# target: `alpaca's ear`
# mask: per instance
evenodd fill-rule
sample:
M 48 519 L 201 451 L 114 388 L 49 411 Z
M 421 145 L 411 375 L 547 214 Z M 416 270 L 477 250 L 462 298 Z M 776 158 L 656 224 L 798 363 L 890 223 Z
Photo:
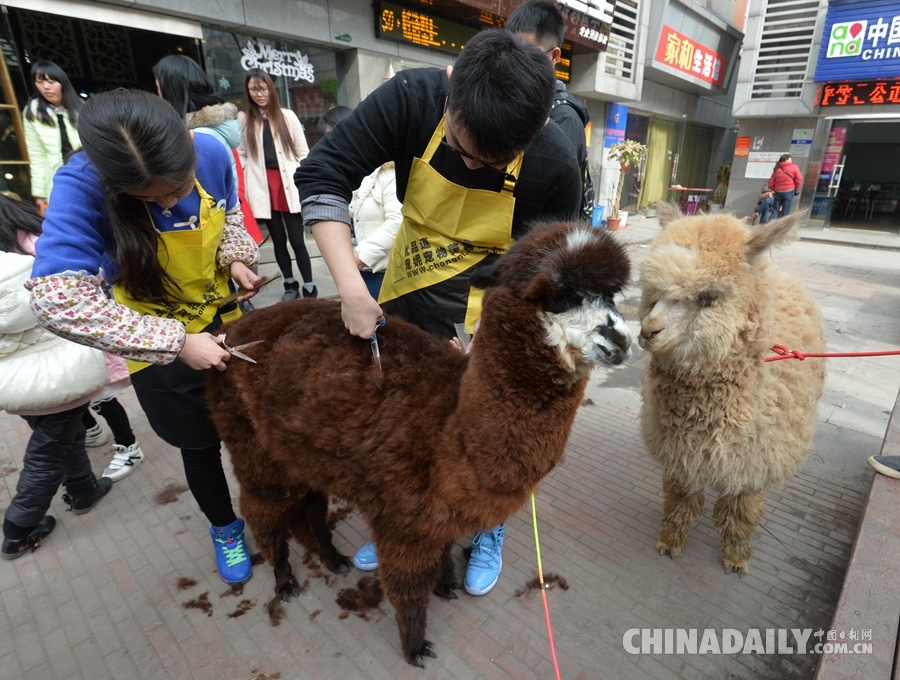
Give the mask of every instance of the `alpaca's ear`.
M 494 258 L 494 263 L 478 267 L 477 266 L 470 278 L 470 286 L 479 289 L 485 290 L 493 286 L 499 285 L 500 272 L 499 265 L 499 258 Z
M 684 214 L 676 203 L 672 202 L 667 202 L 659 201 L 655 207 L 660 226 L 664 229 L 671 223 L 685 216 Z
M 774 245 L 786 245 L 797 238 L 797 227 L 807 216 L 807 211 L 802 211 L 779 219 L 772 220 L 767 224 L 759 226 L 749 232 L 745 250 L 747 262 L 751 262 L 758 256 Z

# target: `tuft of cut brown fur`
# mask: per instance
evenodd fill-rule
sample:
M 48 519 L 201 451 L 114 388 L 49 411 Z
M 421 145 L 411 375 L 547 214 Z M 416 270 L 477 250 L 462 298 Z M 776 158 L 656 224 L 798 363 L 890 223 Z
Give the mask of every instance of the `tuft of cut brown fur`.
M 333 571 L 347 571 L 348 560 L 334 549 L 328 522 L 328 502 L 333 497 L 354 506 L 368 522 L 378 549 L 380 582 L 395 611 L 404 655 L 415 666 L 434 653 L 424 637 L 428 594 L 455 597 L 456 578 L 450 552 L 455 541 L 470 532 L 496 525 L 521 507 L 531 490 L 560 461 L 591 370 L 598 362 L 619 363 L 630 354 L 631 336 L 611 298 L 628 281 L 629 265 L 623 248 L 608 234 L 581 224 L 556 223 L 538 226 L 477 278 L 486 290 L 480 327 L 470 355 L 394 316 L 378 331 L 382 371 L 373 363 L 369 341 L 352 336 L 344 329 L 339 302 L 305 299 L 259 310 L 226 328 L 230 342 L 267 341 L 247 350 L 259 363 L 231 361 L 226 372 L 212 372 L 207 396 L 219 433 L 227 445 L 241 490 L 240 507 L 257 545 L 275 571 L 277 600 L 288 600 L 299 591 L 288 560 L 287 540 L 293 537 Z

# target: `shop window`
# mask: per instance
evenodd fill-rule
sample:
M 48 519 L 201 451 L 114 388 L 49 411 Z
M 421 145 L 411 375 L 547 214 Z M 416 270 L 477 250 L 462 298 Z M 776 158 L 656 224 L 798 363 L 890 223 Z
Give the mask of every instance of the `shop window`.
M 42 60 L 54 62 L 66 72 L 77 92 L 86 97 L 93 93 L 120 87 L 131 87 L 156 92 L 152 68 L 162 57 L 172 54 L 183 54 L 199 62 L 201 58 L 196 39 L 188 37 L 134 28 L 126 26 L 12 8 L 8 8 L 10 40 L 15 47 L 16 57 L 23 65 L 22 70 L 26 80 L 30 77 L 31 63 Z M 28 95 L 18 100 L 21 106 L 25 105 Z M 30 94 L 31 84 L 26 83 Z
M 282 106 L 293 110 L 304 125 L 307 141 L 310 147 L 318 140 L 317 121 L 329 109 L 347 100 L 339 91 L 343 81 L 343 63 L 341 53 L 296 41 L 260 37 L 211 28 L 204 28 L 204 52 L 207 71 L 214 83 L 217 93 L 227 100 L 244 107 L 244 81 L 247 70 L 260 67 L 272 76 Z

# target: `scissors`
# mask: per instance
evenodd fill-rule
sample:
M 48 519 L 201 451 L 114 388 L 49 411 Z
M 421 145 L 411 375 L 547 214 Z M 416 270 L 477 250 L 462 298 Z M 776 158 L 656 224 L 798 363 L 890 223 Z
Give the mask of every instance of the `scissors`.
M 221 299 L 219 303 L 220 307 L 224 307 L 236 301 L 240 297 L 252 291 L 242 288 Z M 273 275 L 264 277 L 257 280 L 252 290 L 258 291 L 264 286 L 279 278 L 283 275 L 279 272 Z
M 231 355 L 255 364 L 259 362 L 245 354 L 242 350 L 260 343 L 265 342 L 265 340 L 259 340 L 243 344 L 233 347 L 229 347 L 226 343 L 226 334 L 223 334 L 221 338 L 221 343 L 224 349 L 230 353 Z
M 379 346 L 376 333 L 379 328 L 385 325 L 386 321 L 386 317 L 381 317 L 370 339 L 371 347 L 374 361 L 380 372 L 382 369 L 381 358 Z

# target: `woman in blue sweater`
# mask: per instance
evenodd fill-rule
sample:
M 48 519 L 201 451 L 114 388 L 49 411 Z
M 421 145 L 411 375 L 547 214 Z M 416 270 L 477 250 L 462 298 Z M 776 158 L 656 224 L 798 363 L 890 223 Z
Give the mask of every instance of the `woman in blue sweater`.
M 221 461 L 220 439 L 210 419 L 204 393 L 206 368 L 225 370 L 230 355 L 215 334 L 222 323 L 241 314 L 236 305 L 220 307 L 221 300 L 229 294 L 229 277 L 251 292 L 259 278 L 252 271 L 258 249 L 243 227 L 229 156 L 220 142 L 207 135 L 192 135 L 171 105 L 150 93 L 120 90 L 96 95 L 84 106 L 79 124 L 83 152 L 74 154 L 57 173 L 31 278 L 25 286 L 31 290 L 31 305 L 41 324 L 53 333 L 128 359 L 134 389 L 154 431 L 166 442 L 181 450 L 187 482 L 202 511 L 209 518 L 219 574 L 229 584 L 243 583 L 251 577 L 250 562 L 243 540 L 244 521 L 235 517 Z M 114 301 L 104 296 L 97 277 L 100 267 L 113 286 Z

